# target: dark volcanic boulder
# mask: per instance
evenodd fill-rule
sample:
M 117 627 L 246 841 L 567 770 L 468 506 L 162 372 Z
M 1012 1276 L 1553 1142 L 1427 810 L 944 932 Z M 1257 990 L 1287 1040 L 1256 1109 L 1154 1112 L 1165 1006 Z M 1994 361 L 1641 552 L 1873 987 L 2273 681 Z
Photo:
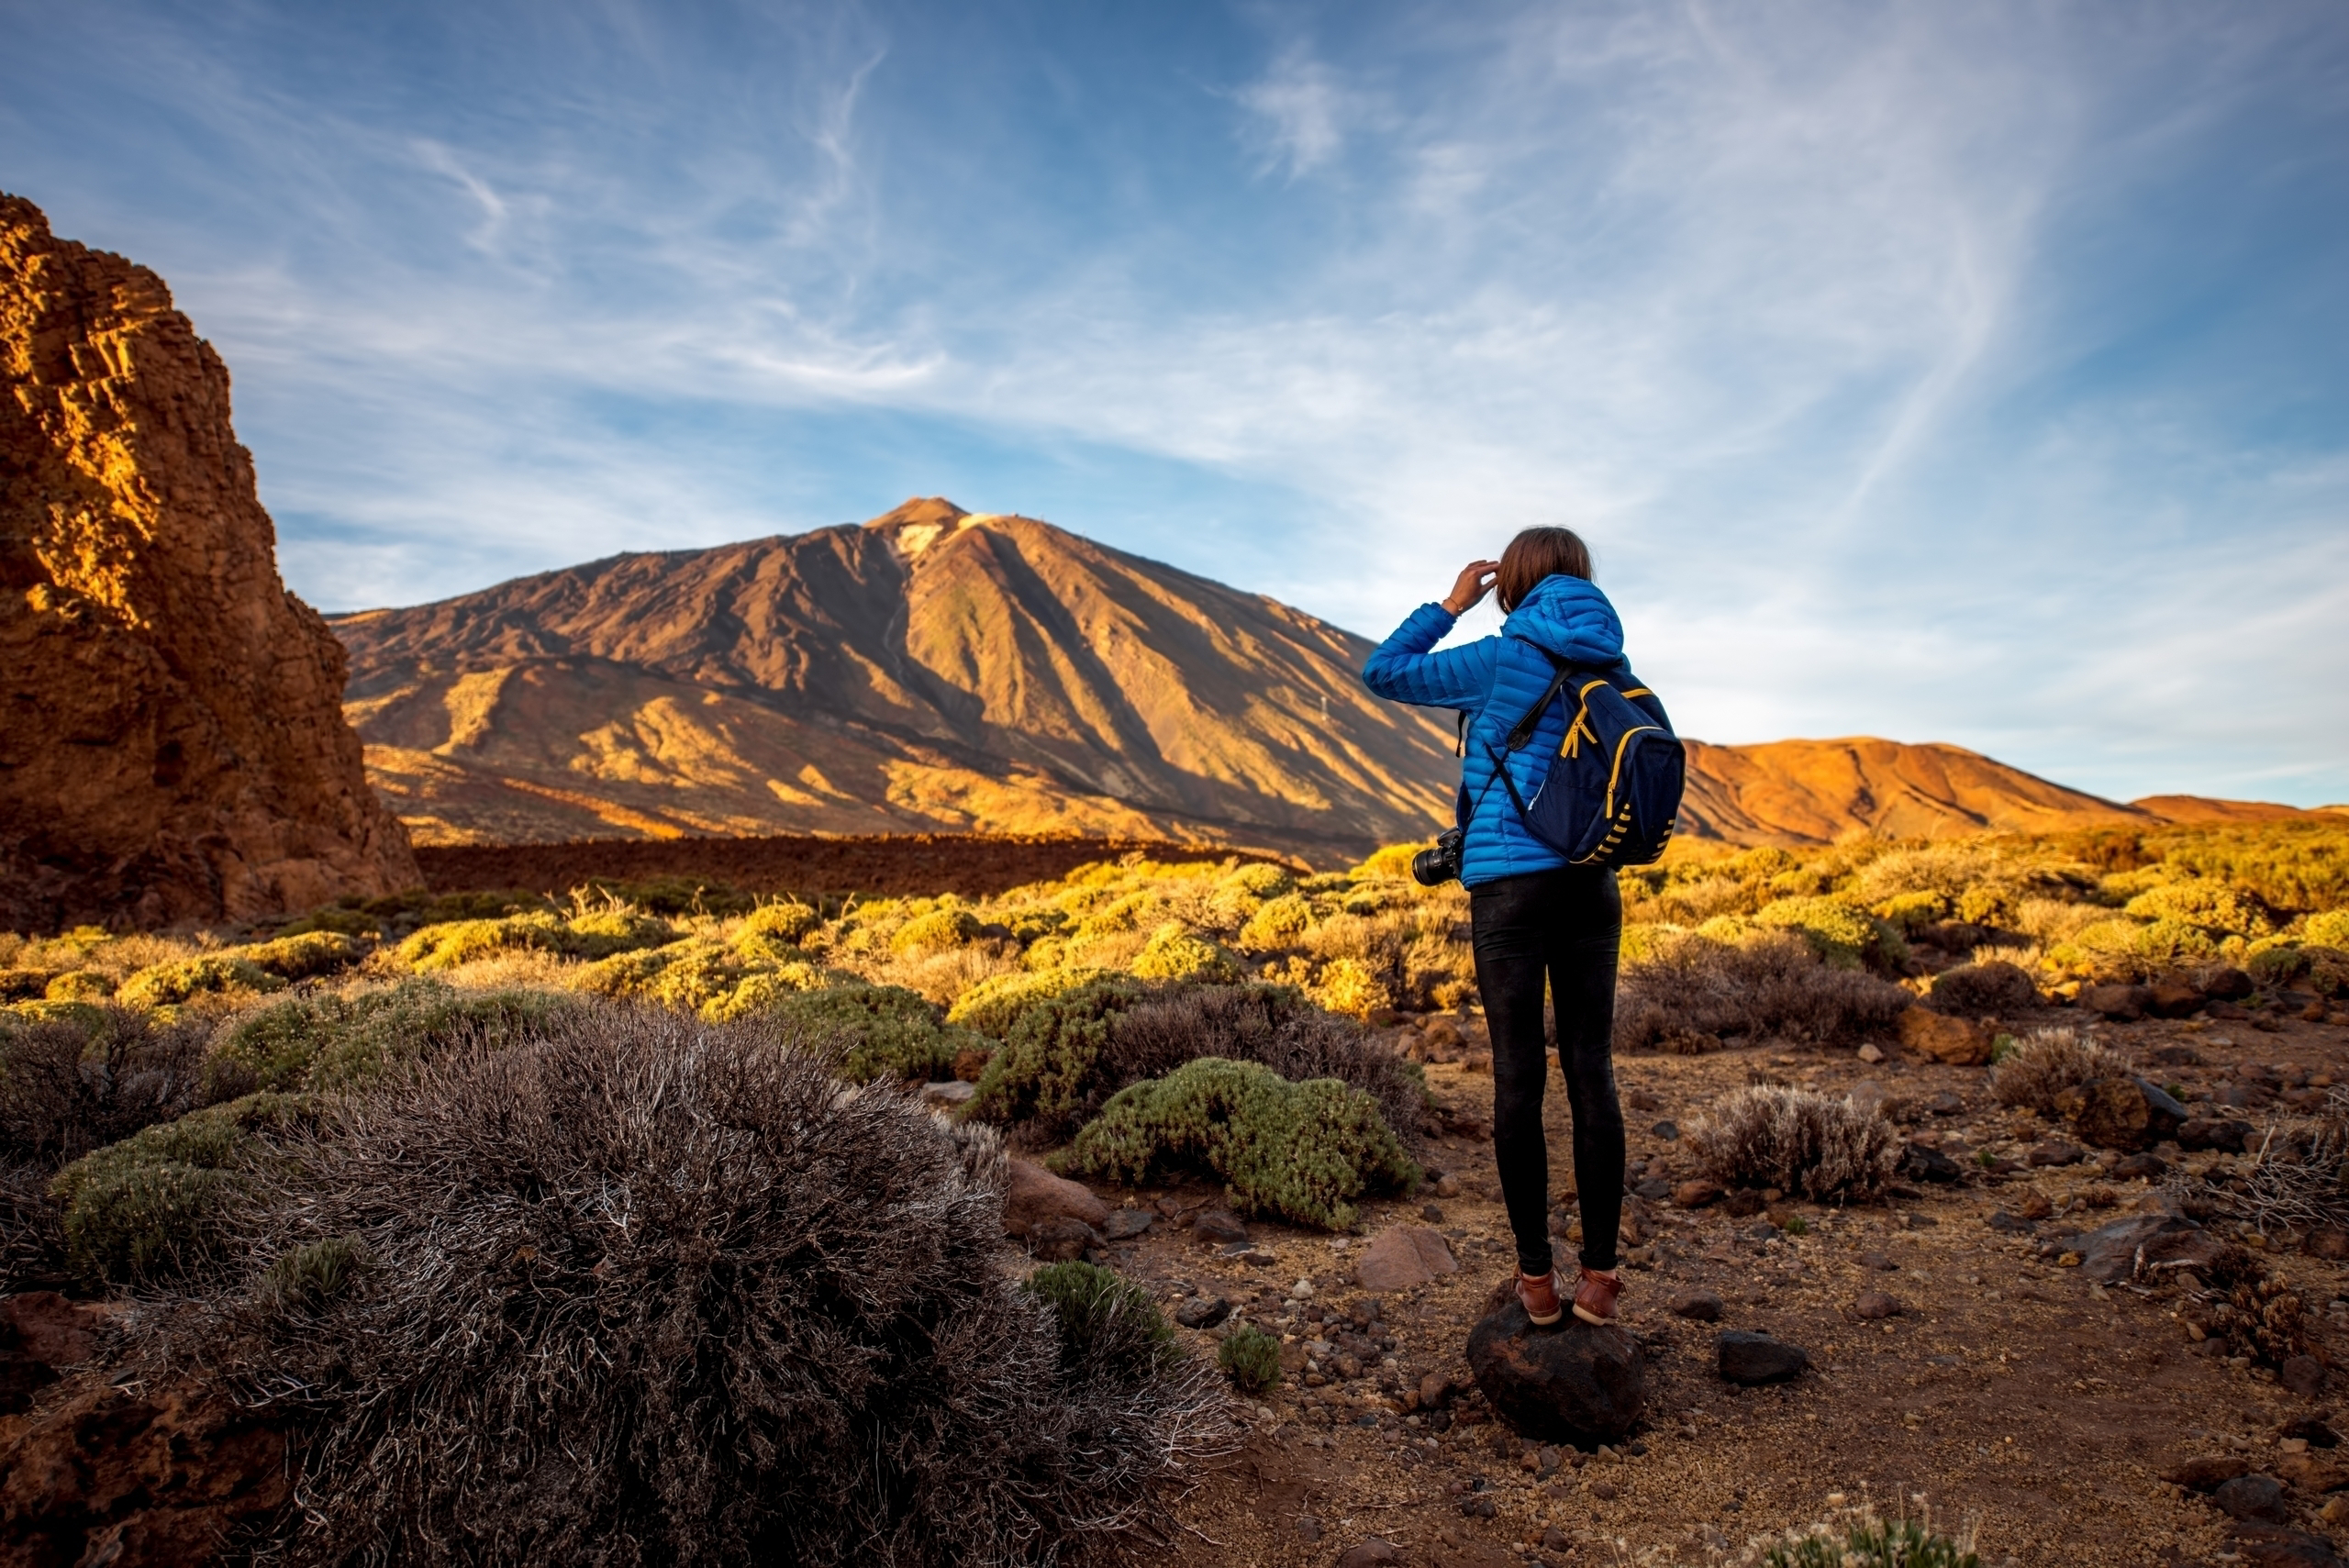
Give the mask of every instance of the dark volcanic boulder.
M 1540 1329 L 1531 1324 L 1521 1304 L 1513 1298 L 1475 1326 L 1469 1340 L 1469 1362 L 1476 1381 L 1496 1414 L 1520 1436 L 1587 1444 L 1621 1440 L 1640 1418 L 1644 1404 L 1644 1363 L 1637 1340 L 1620 1327 L 1593 1328 L 1568 1315 L 1556 1325 Z
M 2190 1220 L 2164 1214 L 2129 1216 L 2076 1239 L 2071 1245 L 2081 1254 L 2081 1276 L 2100 1283 L 2116 1283 L 2164 1272 L 2207 1270 L 2215 1262 L 2222 1247 L 2221 1240 Z
M 2187 1151 L 2213 1151 L 2239 1153 L 2244 1151 L 2247 1140 L 2254 1129 L 2249 1122 L 2241 1120 L 2198 1118 L 2182 1123 L 2176 1136 L 2180 1148 Z
M 1747 1386 L 1789 1380 L 1799 1375 L 1809 1365 L 1808 1353 L 1799 1347 L 1777 1340 L 1765 1333 L 1731 1329 L 1717 1337 L 1718 1369 L 1722 1379 Z
M 2056 1099 L 2056 1107 L 2072 1119 L 2076 1135 L 2093 1146 L 2126 1151 L 2143 1151 L 2174 1136 L 2189 1118 L 2185 1106 L 2158 1086 L 2134 1076 L 2097 1079 L 2063 1090 Z

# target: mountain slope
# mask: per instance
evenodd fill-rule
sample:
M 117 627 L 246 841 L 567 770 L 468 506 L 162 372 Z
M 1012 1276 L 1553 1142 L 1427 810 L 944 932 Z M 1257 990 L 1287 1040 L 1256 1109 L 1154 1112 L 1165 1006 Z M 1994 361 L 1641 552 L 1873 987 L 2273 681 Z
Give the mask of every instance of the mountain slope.
M 349 702 L 377 784 L 423 842 L 650 834 L 938 829 L 1071 830 L 1344 849 L 1421 834 L 1448 806 L 1448 734 L 1436 718 L 1370 697 L 1356 677 L 1370 643 L 1285 606 L 1109 549 L 1029 517 L 970 515 L 935 499 L 910 503 L 873 522 L 694 551 L 624 555 L 417 608 L 337 617 L 354 666 Z

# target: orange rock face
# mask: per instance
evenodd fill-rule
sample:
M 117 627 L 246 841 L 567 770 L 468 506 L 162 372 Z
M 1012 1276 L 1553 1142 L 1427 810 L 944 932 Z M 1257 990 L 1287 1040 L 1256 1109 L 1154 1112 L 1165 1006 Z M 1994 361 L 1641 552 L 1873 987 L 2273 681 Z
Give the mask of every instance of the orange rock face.
M 405 834 L 365 785 L 360 741 L 340 715 L 345 656 L 318 615 L 285 590 L 275 567 L 273 525 L 257 499 L 252 462 L 230 429 L 228 373 L 152 273 L 118 257 L 56 239 L 31 204 L 0 195 L 0 928 L 44 929 L 83 922 L 154 925 L 178 920 L 255 917 L 312 906 L 346 893 L 381 894 L 418 881 Z

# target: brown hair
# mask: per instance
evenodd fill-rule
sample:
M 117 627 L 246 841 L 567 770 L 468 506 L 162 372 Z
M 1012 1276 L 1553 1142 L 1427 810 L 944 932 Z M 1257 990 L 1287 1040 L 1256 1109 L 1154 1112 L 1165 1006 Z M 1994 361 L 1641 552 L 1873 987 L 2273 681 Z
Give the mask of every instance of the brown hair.
M 1500 560 L 1497 576 L 1497 603 L 1504 613 L 1512 612 L 1544 577 L 1560 574 L 1592 580 L 1593 572 L 1589 551 L 1583 540 L 1572 530 L 1558 527 L 1537 527 L 1524 529 L 1509 542 Z

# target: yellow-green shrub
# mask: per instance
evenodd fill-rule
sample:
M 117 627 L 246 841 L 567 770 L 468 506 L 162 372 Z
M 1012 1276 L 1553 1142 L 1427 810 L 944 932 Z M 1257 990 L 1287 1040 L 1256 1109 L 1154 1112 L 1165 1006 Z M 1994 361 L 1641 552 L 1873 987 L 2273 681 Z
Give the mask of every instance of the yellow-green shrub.
M 337 932 L 317 930 L 230 950 L 232 954 L 290 981 L 309 978 L 346 967 L 363 955 L 363 947 L 351 936 Z
M 2301 924 L 2297 934 L 2301 941 L 2308 945 L 2349 951 L 2349 909 L 2337 909 L 2310 916 Z
M 1906 936 L 1947 918 L 1950 908 L 1949 899 L 1939 891 L 1924 890 L 1898 894 L 1876 906 L 1875 913 Z
M 1373 1013 L 1392 1008 L 1395 1000 L 1386 983 L 1358 958 L 1341 957 L 1326 962 L 1307 989 L 1310 999 L 1330 1012 L 1357 1018 L 1366 1018 Z
M 963 947 L 978 940 L 982 922 L 966 908 L 952 906 L 938 908 L 907 921 L 889 939 L 892 951 L 904 953 Z
M 422 927 L 402 941 L 395 951 L 399 962 L 413 972 L 423 973 L 456 967 L 505 951 L 525 948 L 560 952 L 563 922 L 551 913 L 535 912 L 501 917 L 451 921 Z
M 2254 937 L 2267 934 L 2273 928 L 2265 912 L 2251 900 L 2229 887 L 2197 878 L 2164 884 L 2132 897 L 2124 906 L 2124 914 L 2151 921 L 2172 920 L 2213 933 Z
M 770 1011 L 783 1000 L 834 984 L 853 984 L 854 977 L 841 972 L 826 972 L 811 962 L 797 962 L 750 973 L 729 993 L 711 998 L 700 1006 L 700 1016 L 708 1021 L 721 1023 Z
M 225 954 L 212 954 L 154 965 L 133 973 L 117 991 L 115 998 L 124 1006 L 149 1009 L 184 1003 L 199 995 L 243 991 L 267 993 L 284 989 L 287 982 L 248 961 Z
M 103 973 L 90 970 L 76 970 L 59 974 L 49 980 L 40 995 L 45 1000 L 93 1002 L 105 1000 L 114 995 L 117 988 L 114 983 Z
M 1230 982 L 1238 979 L 1238 970 L 1230 956 L 1216 944 L 1193 934 L 1178 921 L 1162 924 L 1129 968 L 1140 979 L 1167 982 L 1182 981 Z
M 1279 950 L 1296 946 L 1314 924 L 1313 909 L 1307 896 L 1292 892 L 1267 901 L 1239 930 L 1237 943 L 1244 950 L 1261 951 Z
M 796 946 L 822 924 L 821 917 L 814 907 L 796 900 L 785 900 L 759 906 L 743 917 L 736 930 L 737 940 L 754 936 L 770 938 Z
M 1909 955 L 1898 933 L 1865 911 L 1831 897 L 1798 897 L 1778 900 L 1763 907 L 1753 917 L 1755 926 L 1796 930 L 1804 936 L 1828 962 L 1844 967 L 1893 968 Z
M 1023 1013 L 1035 1005 L 1107 977 L 1110 972 L 1097 969 L 1067 968 L 1033 973 L 1011 973 L 993 976 L 978 984 L 957 999 L 946 1014 L 949 1022 L 996 1039 L 1002 1038 Z
M 462 991 L 436 980 L 415 978 L 345 998 L 327 992 L 280 999 L 222 1029 L 206 1051 L 203 1071 L 204 1096 L 222 1100 L 257 1090 L 286 1092 L 361 1089 L 429 1060 L 454 1042 L 480 1039 L 500 1047 L 524 1039 L 583 1006 L 581 1000 L 557 992 L 532 990 Z

